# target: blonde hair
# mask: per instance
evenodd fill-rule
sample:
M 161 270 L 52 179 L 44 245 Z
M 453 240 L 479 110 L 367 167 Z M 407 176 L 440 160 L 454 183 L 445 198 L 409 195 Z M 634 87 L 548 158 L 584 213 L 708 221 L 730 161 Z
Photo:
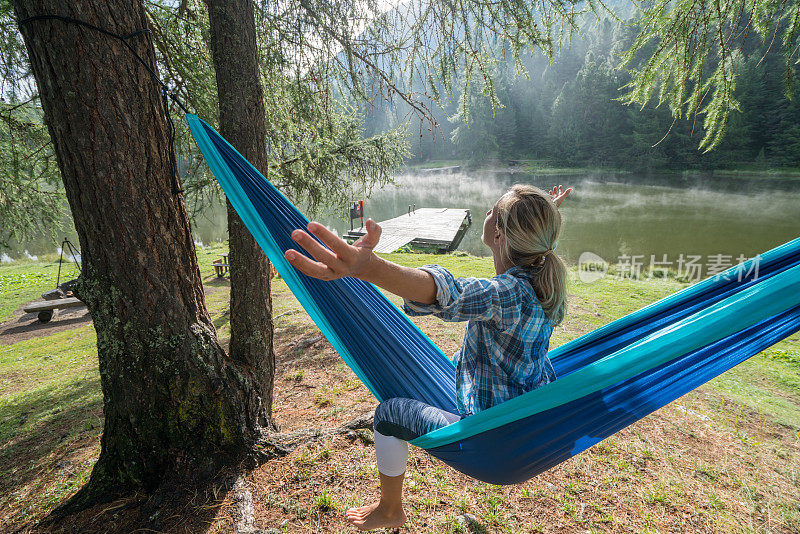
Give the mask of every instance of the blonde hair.
M 566 312 L 567 291 L 566 290 L 567 268 L 564 262 L 553 250 L 558 239 L 561 227 L 561 216 L 556 205 L 547 193 L 536 187 L 524 184 L 516 184 L 498 200 L 493 209 L 497 217 L 497 230 L 502 232 L 505 237 L 502 252 L 507 260 L 517 266 L 530 268 L 534 275 L 532 285 L 543 309 L 554 326 L 560 324 Z

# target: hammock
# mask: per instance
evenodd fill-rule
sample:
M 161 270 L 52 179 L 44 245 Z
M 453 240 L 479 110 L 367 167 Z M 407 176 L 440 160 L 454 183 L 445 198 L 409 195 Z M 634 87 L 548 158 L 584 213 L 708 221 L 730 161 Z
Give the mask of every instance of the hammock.
M 545 386 L 411 441 L 466 475 L 494 484 L 515 484 L 531 478 L 595 444 L 800 329 L 800 237 L 711 278 L 705 280 L 548 352 L 559 379 Z M 306 227 L 307 219 L 216 131 L 198 117 L 187 114 L 188 124 L 207 162 L 234 208 L 302 305 L 340 355 L 378 400 L 407 396 L 455 413 L 455 375 L 453 362 L 373 285 L 351 278 L 325 282 L 301 274 L 284 259 L 284 250 L 297 247 L 290 235 L 294 229 Z

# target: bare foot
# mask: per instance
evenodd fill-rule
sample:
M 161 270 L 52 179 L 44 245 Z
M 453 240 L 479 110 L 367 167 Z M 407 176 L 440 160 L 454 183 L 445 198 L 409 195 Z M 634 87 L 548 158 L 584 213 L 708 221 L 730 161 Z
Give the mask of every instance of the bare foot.
M 407 519 L 402 507 L 397 510 L 390 510 L 385 506 L 381 506 L 380 500 L 359 508 L 352 508 L 347 511 L 346 516 L 349 521 L 360 530 L 370 530 L 380 528 L 396 528 L 401 526 L 405 523 Z

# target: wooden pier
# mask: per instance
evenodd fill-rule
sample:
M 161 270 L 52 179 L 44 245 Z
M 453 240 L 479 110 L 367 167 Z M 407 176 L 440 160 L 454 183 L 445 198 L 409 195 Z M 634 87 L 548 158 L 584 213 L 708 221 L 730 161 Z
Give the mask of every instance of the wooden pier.
M 388 220 L 378 222 L 382 229 L 381 239 L 374 251 L 384 253 L 392 252 L 406 245 L 432 250 L 441 253 L 451 251 L 457 248 L 471 223 L 471 216 L 468 209 L 441 208 L 421 208 Z M 352 242 L 365 234 L 366 230 L 362 227 L 351 231 L 344 235 L 344 239 Z

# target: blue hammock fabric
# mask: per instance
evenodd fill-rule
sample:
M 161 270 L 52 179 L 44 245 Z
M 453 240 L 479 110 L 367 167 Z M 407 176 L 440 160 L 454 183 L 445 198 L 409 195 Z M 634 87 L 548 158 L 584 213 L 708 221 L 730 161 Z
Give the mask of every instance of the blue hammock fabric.
M 550 351 L 557 381 L 411 441 L 456 469 L 478 479 L 497 484 L 518 483 L 544 471 L 586 449 L 800 329 L 800 237 L 715 277 L 694 285 Z M 211 170 L 239 215 L 307 312 L 348 365 L 379 400 L 395 397 L 415 398 L 449 411 L 455 411 L 455 375 L 453 363 L 393 304 L 372 285 L 351 278 L 328 282 L 309 278 L 295 270 L 283 257 L 284 250 L 296 247 L 289 234 L 296 228 L 304 228 L 309 221 L 217 132 L 195 115 L 187 115 L 188 124 Z

